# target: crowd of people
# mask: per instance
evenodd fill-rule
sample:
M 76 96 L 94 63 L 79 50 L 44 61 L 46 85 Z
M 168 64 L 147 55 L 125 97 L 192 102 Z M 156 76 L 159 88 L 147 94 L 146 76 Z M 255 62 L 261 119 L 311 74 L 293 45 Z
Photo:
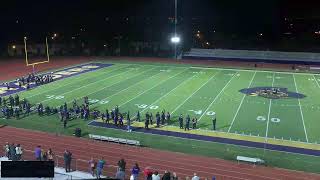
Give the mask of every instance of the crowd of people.
M 4 147 L 4 153 L 6 157 L 10 160 L 14 161 L 18 161 L 22 160 L 23 149 L 22 148 L 20 144 L 14 145 L 16 144 L 12 143 L 11 144 L 7 142 L 4 146 L 3 149 Z
M 173 180 L 184 179 L 177 176 L 176 172 L 170 172 L 166 170 L 161 175 L 158 171 L 151 167 L 146 167 L 142 170 L 138 164 L 139 163 L 135 163 L 129 171 L 131 175 L 130 177 L 126 177 L 127 165 L 126 161 L 123 158 L 118 161 L 116 173 L 114 175 L 114 179 L 125 180 L 125 179 L 136 180 L 141 179 L 142 175 L 144 180 Z M 15 145 L 14 143 L 9 143 L 7 142 L 4 146 L 4 155 L 10 160 L 14 161 L 18 161 L 22 160 L 23 150 L 20 144 Z M 107 163 L 105 159 L 102 157 L 96 161 L 93 157 L 88 161 L 89 169 L 90 174 L 94 177 L 98 179 L 102 176 L 104 169 Z M 39 161 L 55 161 L 55 155 L 52 149 L 50 147 L 47 151 L 40 146 L 36 146 L 34 150 L 34 160 Z M 72 171 L 71 166 L 72 158 L 73 160 L 72 153 L 66 149 L 63 154 L 64 163 L 64 167 L 66 172 L 67 173 Z M 193 177 L 186 177 L 186 179 L 191 180 L 198 180 L 200 179 L 195 172 Z M 111 173 L 107 173 L 108 177 L 113 177 L 109 174 Z M 215 180 L 214 176 L 211 180 Z M 110 172 L 109 169 L 105 171 Z

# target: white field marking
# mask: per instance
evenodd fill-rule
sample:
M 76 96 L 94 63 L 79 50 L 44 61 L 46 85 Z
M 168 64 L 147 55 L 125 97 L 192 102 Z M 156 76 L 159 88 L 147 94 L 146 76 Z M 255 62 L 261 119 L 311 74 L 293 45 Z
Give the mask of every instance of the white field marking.
M 269 106 L 267 120 L 267 124 L 265 136 L 265 141 L 267 141 L 269 126 L 270 116 L 271 112 L 272 100 L 271 98 L 269 101 Z M 275 73 L 273 73 L 272 88 L 274 86 L 274 82 L 275 78 L 273 77 L 275 77 Z
M 279 71 L 275 71 L 269 70 L 271 71 L 265 70 L 254 70 L 235 68 L 231 69 L 233 68 L 223 68 L 207 67 L 199 67 L 193 66 L 189 68 L 196 69 L 204 69 L 221 70 L 237 71 L 246 72 L 268 72 L 266 73 L 274 72 L 280 74 L 289 74 L 287 75 L 296 74 L 309 75 L 313 75 L 317 73 L 312 73 L 296 72 L 289 72 Z
M 105 87 L 92 92 L 86 95 L 87 96 L 95 93 L 109 87 L 113 85 L 124 81 L 132 77 L 135 77 L 133 76 L 130 77 L 125 79 L 114 83 L 110 84 L 109 85 Z M 73 100 L 69 101 L 68 100 L 67 104 L 71 103 Z M 77 100 L 83 97 L 77 97 L 79 98 L 74 98 Z M 126 72 L 133 71 L 131 70 L 127 71 L 124 72 Z M 137 74 L 138 75 L 141 73 Z M 110 78 L 113 76 L 109 77 Z M 121 72 L 120 74 L 122 74 Z M 107 77 L 106 79 L 108 79 Z M 59 107 L 58 105 L 57 107 Z
M 162 72 L 158 73 L 157 73 L 151 76 L 150 76 L 147 78 L 140 81 L 139 82 L 127 87 L 128 88 L 123 89 L 120 91 L 116 91 L 116 93 L 108 97 L 101 100 L 102 101 L 108 99 L 109 99 L 114 96 L 126 90 L 128 90 L 128 89 L 138 85 L 139 84 L 157 75 L 161 73 Z M 153 68 L 149 69 L 151 70 L 144 71 L 141 73 L 136 74 L 138 75 L 143 74 L 143 73 L 151 71 L 157 68 L 155 67 Z M 137 76 L 135 75 L 136 76 L 132 76 L 129 78 Z
M 179 87 L 187 82 L 196 76 L 197 74 L 194 75 L 188 78 L 182 82 L 177 86 L 173 89 L 171 90 L 167 93 L 159 98 L 149 106 L 145 108 L 141 111 L 141 113 L 143 112 L 151 106 L 154 105 L 162 99 L 168 95 Z M 132 117 L 133 118 L 135 118 L 136 115 Z
M 239 105 L 234 117 L 233 118 L 232 122 L 228 130 L 228 134 L 229 133 L 233 125 L 236 118 L 241 107 L 246 96 L 246 94 L 244 94 L 242 99 Z M 253 76 L 249 84 L 248 88 L 250 88 L 251 85 L 255 76 L 257 71 L 255 71 Z
M 318 87 L 320 88 L 320 86 L 314 74 L 313 76 Z
M 90 83 L 84 86 L 82 86 L 78 88 L 76 88 L 70 91 L 68 91 L 62 94 L 58 94 L 60 95 L 63 95 L 71 93 L 77 90 L 81 89 L 85 87 L 87 87 L 93 84 L 96 84 L 97 83 L 111 78 L 114 77 L 121 75 L 128 72 L 133 71 L 131 70 L 127 70 L 129 71 L 125 71 L 121 73 L 113 75 L 114 76 L 109 76 L 100 80 Z M 45 102 L 51 99 L 47 99 L 43 101 L 38 102 L 40 103 Z M 106 88 L 107 87 L 111 86 L 109 84 L 109 86 L 107 86 L 103 88 L 101 90 Z M 94 92 L 98 92 L 97 91 L 93 91 L 93 92 L 89 94 L 93 94 Z M 118 82 L 114 83 L 115 84 L 120 82 Z M 77 97 L 76 99 L 78 99 Z M 114 84 L 111 84 L 112 85 Z
M 30 98 L 44 93 L 50 91 L 55 90 L 59 88 L 64 87 L 73 83 L 75 82 L 73 80 L 72 82 L 65 84 L 62 85 L 52 89 L 48 89 L 47 91 L 42 91 L 39 93 L 34 94 L 30 96 L 24 97 L 26 98 Z M 51 83 L 39 86 L 40 87 L 47 87 L 44 85 L 52 85 L 57 84 L 55 83 L 60 81 L 61 80 L 69 78 L 67 77 L 54 81 L 55 82 Z M 112 73 L 110 72 L 116 71 L 120 69 L 121 69 L 121 67 L 116 69 L 115 69 L 108 72 L 102 73 L 102 75 Z M 81 75 L 82 75 L 85 73 L 81 73 L 77 74 L 71 77 L 75 77 Z M 106 68 L 101 68 L 103 69 L 99 69 L 99 70 L 103 70 Z M 95 72 L 96 71 L 92 71 L 90 72 Z M 124 67 L 126 67 L 125 65 Z M 89 72 L 91 71 L 87 71 Z M 94 75 L 93 77 L 95 77 Z
M 308 142 L 308 138 L 305 125 L 304 118 L 304 117 L 301 106 L 300 99 L 298 99 L 298 102 L 300 110 L 301 117 L 303 125 L 306 138 L 307 143 Z M 293 77 L 296 90 L 297 93 L 300 93 L 298 91 L 296 82 L 294 74 L 292 74 Z
M 140 96 L 146 92 L 152 89 L 166 81 L 184 72 L 189 69 L 187 67 L 185 70 L 181 71 L 181 72 L 174 75 L 167 79 L 161 81 L 150 88 L 140 93 L 136 96 L 123 103 L 120 105 L 118 106 L 120 107 L 126 104 L 136 98 Z
M 230 79 L 219 93 L 219 94 L 216 95 L 214 99 L 207 108 L 204 112 L 200 117 L 198 121 L 198 123 L 201 119 L 203 117 L 213 104 L 218 98 L 222 93 L 223 91 L 224 93 L 225 88 L 228 87 L 228 86 L 234 77 L 236 77 L 236 76 L 238 72 L 235 72 L 233 76 L 232 75 L 232 79 L 231 77 Z
M 197 92 L 210 81 L 220 72 L 222 71 L 219 71 L 217 72 L 210 78 L 204 83 L 195 91 L 187 98 L 179 105 L 172 111 L 171 115 L 173 115 L 177 109 L 178 109 L 187 101 Z

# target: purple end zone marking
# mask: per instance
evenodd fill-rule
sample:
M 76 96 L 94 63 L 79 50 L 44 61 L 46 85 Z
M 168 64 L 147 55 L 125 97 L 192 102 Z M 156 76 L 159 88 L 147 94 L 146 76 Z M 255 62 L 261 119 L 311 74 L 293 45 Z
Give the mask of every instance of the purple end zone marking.
M 66 78 L 78 75 L 89 72 L 107 67 L 112 66 L 113 64 L 93 63 L 87 63 L 89 64 L 85 64 L 74 66 L 60 70 L 52 71 L 53 77 L 54 75 L 54 81 L 60 80 Z M 10 88 L 8 91 L 6 85 L 3 83 L 0 84 L 0 96 L 6 96 L 20 92 L 26 90 L 26 86 L 19 87 L 18 84 L 17 80 L 13 80 L 15 81 L 8 82 L 10 87 Z M 38 86 L 35 85 L 35 83 L 30 83 L 30 89 L 38 87 Z M 45 73 L 41 75 L 43 75 L 52 74 L 50 73 Z
M 243 146 L 256 148 L 272 150 L 293 153 L 316 156 L 320 156 L 320 150 L 316 150 L 294 147 L 287 146 L 281 145 L 277 145 L 265 143 L 247 141 L 243 140 L 238 140 L 226 138 L 208 136 L 200 135 L 185 133 L 178 132 L 168 131 L 157 129 L 152 129 L 146 130 L 145 128 L 139 127 L 135 127 L 131 126 L 132 131 L 140 132 L 144 133 L 162 135 L 190 139 L 199 140 L 211 142 L 215 142 L 227 144 Z M 119 127 L 112 124 L 108 124 L 100 122 L 92 121 L 87 124 L 89 125 L 98 127 L 111 128 L 116 129 L 127 130 L 127 126 Z

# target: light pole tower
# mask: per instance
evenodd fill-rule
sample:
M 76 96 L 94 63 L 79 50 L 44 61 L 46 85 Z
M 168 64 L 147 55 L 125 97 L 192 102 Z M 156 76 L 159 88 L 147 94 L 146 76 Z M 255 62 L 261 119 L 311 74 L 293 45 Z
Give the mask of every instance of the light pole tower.
M 180 41 L 180 37 L 177 36 L 177 24 L 178 20 L 177 15 L 177 0 L 175 0 L 175 15 L 174 20 L 175 18 L 174 25 L 174 35 L 171 39 L 171 41 L 174 45 L 174 58 L 177 59 L 177 46 Z

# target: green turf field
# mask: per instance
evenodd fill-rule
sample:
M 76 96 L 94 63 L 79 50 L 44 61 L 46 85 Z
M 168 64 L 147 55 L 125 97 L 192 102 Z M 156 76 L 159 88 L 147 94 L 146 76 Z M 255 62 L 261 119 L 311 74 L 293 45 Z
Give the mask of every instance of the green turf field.
M 143 119 L 145 111 L 154 113 L 164 110 L 171 112 L 172 118 L 171 126 L 178 126 L 177 117 L 181 114 L 199 118 L 198 127 L 204 131 L 212 130 L 211 115 L 214 111 L 217 115 L 217 129 L 230 136 L 235 134 L 273 139 L 281 139 L 317 144 L 320 137 L 318 126 L 320 91 L 320 76 L 311 74 L 247 70 L 192 67 L 187 65 L 171 65 L 135 63 L 129 64 L 115 62 L 112 66 L 54 82 L 19 94 L 21 98 L 26 98 L 33 104 L 42 103 L 51 106 L 59 106 L 66 102 L 71 105 L 75 97 L 81 104 L 83 96 L 89 96 L 91 104 L 91 109 L 98 109 L 102 111 L 109 110 L 118 105 L 121 112 L 130 111 L 133 119 L 138 109 L 142 114 Z M 136 133 L 124 133 L 118 130 L 88 127 L 86 121 L 80 120 L 73 120 L 69 123 L 67 129 L 63 129 L 58 115 L 45 116 L 41 117 L 36 114 L 20 119 L 0 119 L 0 124 L 6 124 L 18 127 L 72 135 L 75 127 L 81 127 L 85 135 L 93 133 L 139 140 L 146 146 L 174 151 L 233 159 L 238 155 L 257 156 L 267 160 L 268 164 L 276 166 L 315 172 L 319 172 L 319 157 L 309 156 L 222 144 Z M 239 92 L 240 89 L 251 87 L 266 87 L 284 87 L 291 91 L 303 93 L 307 97 L 302 99 L 289 98 L 272 100 L 257 96 L 248 96 Z M 155 136 L 158 141 L 153 141 Z
M 320 141 L 320 134 L 318 129 L 320 90 L 319 75 L 260 71 L 220 69 L 155 65 L 129 64 L 114 64 L 113 66 L 62 80 L 28 91 L 20 93 L 20 97 L 29 99 L 32 104 L 41 103 L 51 106 L 59 106 L 65 102 L 70 103 L 76 98 L 82 103 L 82 97 L 86 96 L 90 97 L 91 107 L 102 111 L 109 110 L 119 105 L 121 112 L 131 111 L 132 119 L 138 110 L 143 114 L 147 112 L 155 113 L 164 110 L 172 113 L 172 125 L 178 125 L 177 118 L 180 114 L 198 118 L 198 128 L 212 130 L 211 112 L 217 113 L 217 130 L 226 132 L 288 140 L 315 143 Z M 293 92 L 300 92 L 308 97 L 301 99 L 290 98 L 286 99 L 271 99 L 255 96 L 247 96 L 239 92 L 240 89 L 252 87 L 284 87 Z

